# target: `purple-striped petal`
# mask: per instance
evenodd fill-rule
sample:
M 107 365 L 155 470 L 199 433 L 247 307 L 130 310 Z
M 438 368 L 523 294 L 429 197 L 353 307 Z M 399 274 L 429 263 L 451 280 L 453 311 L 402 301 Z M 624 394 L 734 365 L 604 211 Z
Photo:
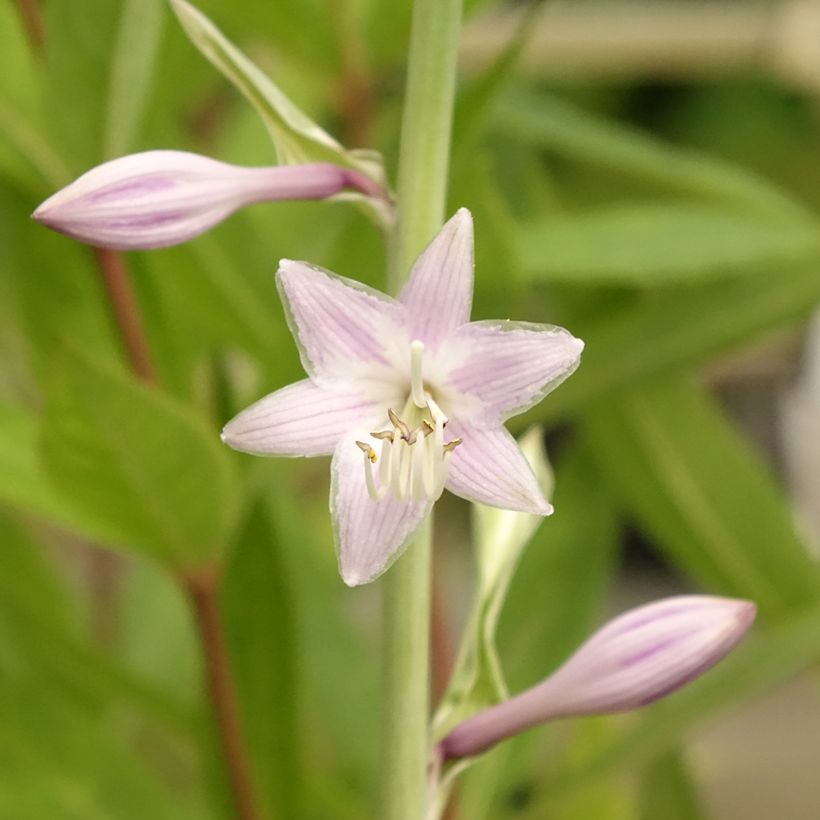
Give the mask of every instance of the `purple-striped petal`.
M 462 208 L 447 222 L 415 262 L 408 279 L 398 298 L 408 309 L 408 329 L 412 338 L 434 346 L 443 340 L 455 329 L 469 320 L 472 300 L 473 282 L 473 224 L 470 212 Z
M 381 398 L 395 400 L 399 387 L 396 383 L 397 361 L 404 362 L 408 357 L 403 307 L 388 296 L 359 283 L 330 273 L 303 262 L 282 260 L 277 275 L 277 281 L 291 331 L 299 347 L 303 365 L 308 374 L 319 380 L 336 378 L 361 385 L 370 384 Z
M 462 443 L 454 449 L 449 462 L 446 486 L 452 493 L 471 501 L 496 507 L 539 515 L 550 515 L 554 509 L 545 498 L 532 469 L 512 435 L 503 426 L 489 429 L 479 428 L 467 422 L 454 420 L 446 427 L 449 437 L 462 439 Z
M 359 172 L 326 163 L 250 168 L 236 166 L 188 152 L 157 150 L 127 156 L 104 163 L 92 169 L 42 203 L 33 214 L 34 219 L 51 228 L 88 244 L 122 250 L 161 248 L 185 242 L 216 225 L 241 206 L 265 201 L 327 198 L 349 187 L 373 196 L 380 196 L 377 185 Z
M 480 321 L 464 325 L 457 330 L 448 343 L 453 364 L 445 378 L 450 388 L 476 400 L 472 417 L 476 423 L 492 425 L 522 412 L 538 402 L 565 380 L 578 366 L 584 343 L 562 328 L 549 325 L 504 321 Z
M 463 757 L 478 754 L 501 740 L 542 722 L 564 717 L 611 713 L 638 708 L 667 695 L 710 669 L 737 645 L 754 620 L 756 607 L 748 601 L 708 596 L 676 596 L 634 609 L 616 618 L 591 637 L 558 671 L 541 683 L 498 705 L 482 711 L 457 726 L 442 742 L 442 751 L 446 757 Z
M 368 441 L 367 427 L 362 427 L 357 432 L 345 437 L 338 445 L 334 454 L 331 469 L 330 507 L 340 571 L 344 581 L 349 587 L 369 583 L 384 572 L 397 557 L 410 535 L 415 531 L 429 511 L 429 501 L 396 500 L 391 493 L 379 501 L 372 500 L 366 490 L 362 452 L 355 443 L 357 439 Z
M 222 433 L 222 440 L 234 449 L 257 455 L 280 456 L 311 456 L 332 455 L 339 441 L 345 434 L 361 425 L 366 418 L 380 419 L 384 411 L 348 387 L 321 387 L 306 379 L 283 388 L 261 399 L 243 411 L 226 425 Z

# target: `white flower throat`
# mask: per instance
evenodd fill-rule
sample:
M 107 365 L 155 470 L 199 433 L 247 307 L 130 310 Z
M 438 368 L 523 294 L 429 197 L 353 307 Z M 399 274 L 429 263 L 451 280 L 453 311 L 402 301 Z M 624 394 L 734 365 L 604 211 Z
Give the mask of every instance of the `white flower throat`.
M 390 490 L 396 499 L 437 500 L 443 491 L 447 475 L 447 465 L 452 452 L 462 441 L 458 438 L 444 442 L 444 429 L 448 419 L 424 387 L 422 361 L 424 344 L 416 339 L 410 346 L 410 366 L 411 374 L 410 393 L 401 416 L 391 407 L 387 412 L 392 429 L 369 434 L 381 442 L 379 455 L 370 443 L 356 441 L 357 446 L 362 450 L 366 485 L 370 497 L 375 501 L 382 500 Z

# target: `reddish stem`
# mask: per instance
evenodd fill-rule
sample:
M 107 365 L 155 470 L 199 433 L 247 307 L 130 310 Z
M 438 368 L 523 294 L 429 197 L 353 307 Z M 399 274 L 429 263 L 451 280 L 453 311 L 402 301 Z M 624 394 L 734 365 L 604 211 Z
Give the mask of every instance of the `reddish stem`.
M 17 10 L 22 22 L 26 37 L 32 50 L 36 53 L 42 52 L 45 44 L 45 35 L 43 21 L 41 11 L 37 0 L 16 0 Z
M 226 641 L 218 606 L 218 578 L 215 572 L 191 572 L 181 576 L 181 582 L 192 604 L 204 659 L 207 690 L 216 721 L 238 820 L 259 820 L 260 816 L 255 804 L 251 779 L 251 769 L 242 732 L 237 696 L 230 672 L 230 665 Z
M 105 287 L 109 303 L 124 349 L 135 374 L 146 383 L 155 383 L 156 378 L 139 311 L 122 255 L 110 249 L 94 248 L 93 252 Z

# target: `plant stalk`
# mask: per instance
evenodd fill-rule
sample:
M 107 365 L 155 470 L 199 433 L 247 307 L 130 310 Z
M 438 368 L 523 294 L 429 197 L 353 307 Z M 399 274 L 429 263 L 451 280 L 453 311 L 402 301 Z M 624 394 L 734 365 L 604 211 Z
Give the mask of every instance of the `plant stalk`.
M 444 221 L 462 0 L 416 0 L 414 5 L 401 136 L 397 192 L 398 198 L 397 225 L 391 241 L 388 265 L 388 287 L 394 293 L 399 290 L 413 262 Z M 430 589 L 432 521 L 430 516 L 412 538 L 404 555 L 383 578 L 384 687 L 382 800 L 378 816 L 384 820 L 422 820 L 426 810 L 427 781 L 430 667 Z
M 143 381 L 149 384 L 155 383 L 156 379 L 147 341 L 143 328 L 141 316 L 126 268 L 121 254 L 113 250 L 102 248 L 92 248 L 119 335 L 133 372 Z
M 237 696 L 231 674 L 227 645 L 218 606 L 218 577 L 214 572 L 186 573 L 181 580 L 191 602 L 196 627 L 202 649 L 208 695 L 216 722 L 238 820 L 260 820 L 254 797 L 250 764 L 242 731 Z

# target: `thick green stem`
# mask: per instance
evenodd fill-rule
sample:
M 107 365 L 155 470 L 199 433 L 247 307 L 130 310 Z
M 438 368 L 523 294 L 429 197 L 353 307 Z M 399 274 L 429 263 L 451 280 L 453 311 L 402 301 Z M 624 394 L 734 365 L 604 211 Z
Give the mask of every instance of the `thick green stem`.
M 390 251 L 388 282 L 390 290 L 397 293 L 415 258 L 442 225 L 444 218 L 462 0 L 416 0 L 414 8 L 398 172 L 398 220 Z M 429 695 L 430 564 L 432 521 L 428 519 L 412 539 L 406 552 L 384 578 L 384 728 L 382 802 L 378 816 L 384 820 L 421 820 L 425 813 L 427 778 Z
M 428 518 L 411 541 L 405 554 L 385 576 L 383 621 L 384 639 L 384 672 L 385 712 L 383 717 L 382 788 L 382 808 L 378 816 L 387 820 L 421 820 L 424 814 L 427 783 L 426 769 L 428 752 L 430 564 L 431 518 Z
M 456 74 L 458 34 L 460 29 L 462 0 L 416 0 L 414 7 L 406 92 L 403 114 L 397 187 L 398 223 L 393 237 L 388 274 L 390 290 L 396 292 L 407 275 L 412 262 L 441 226 L 444 219 Z

